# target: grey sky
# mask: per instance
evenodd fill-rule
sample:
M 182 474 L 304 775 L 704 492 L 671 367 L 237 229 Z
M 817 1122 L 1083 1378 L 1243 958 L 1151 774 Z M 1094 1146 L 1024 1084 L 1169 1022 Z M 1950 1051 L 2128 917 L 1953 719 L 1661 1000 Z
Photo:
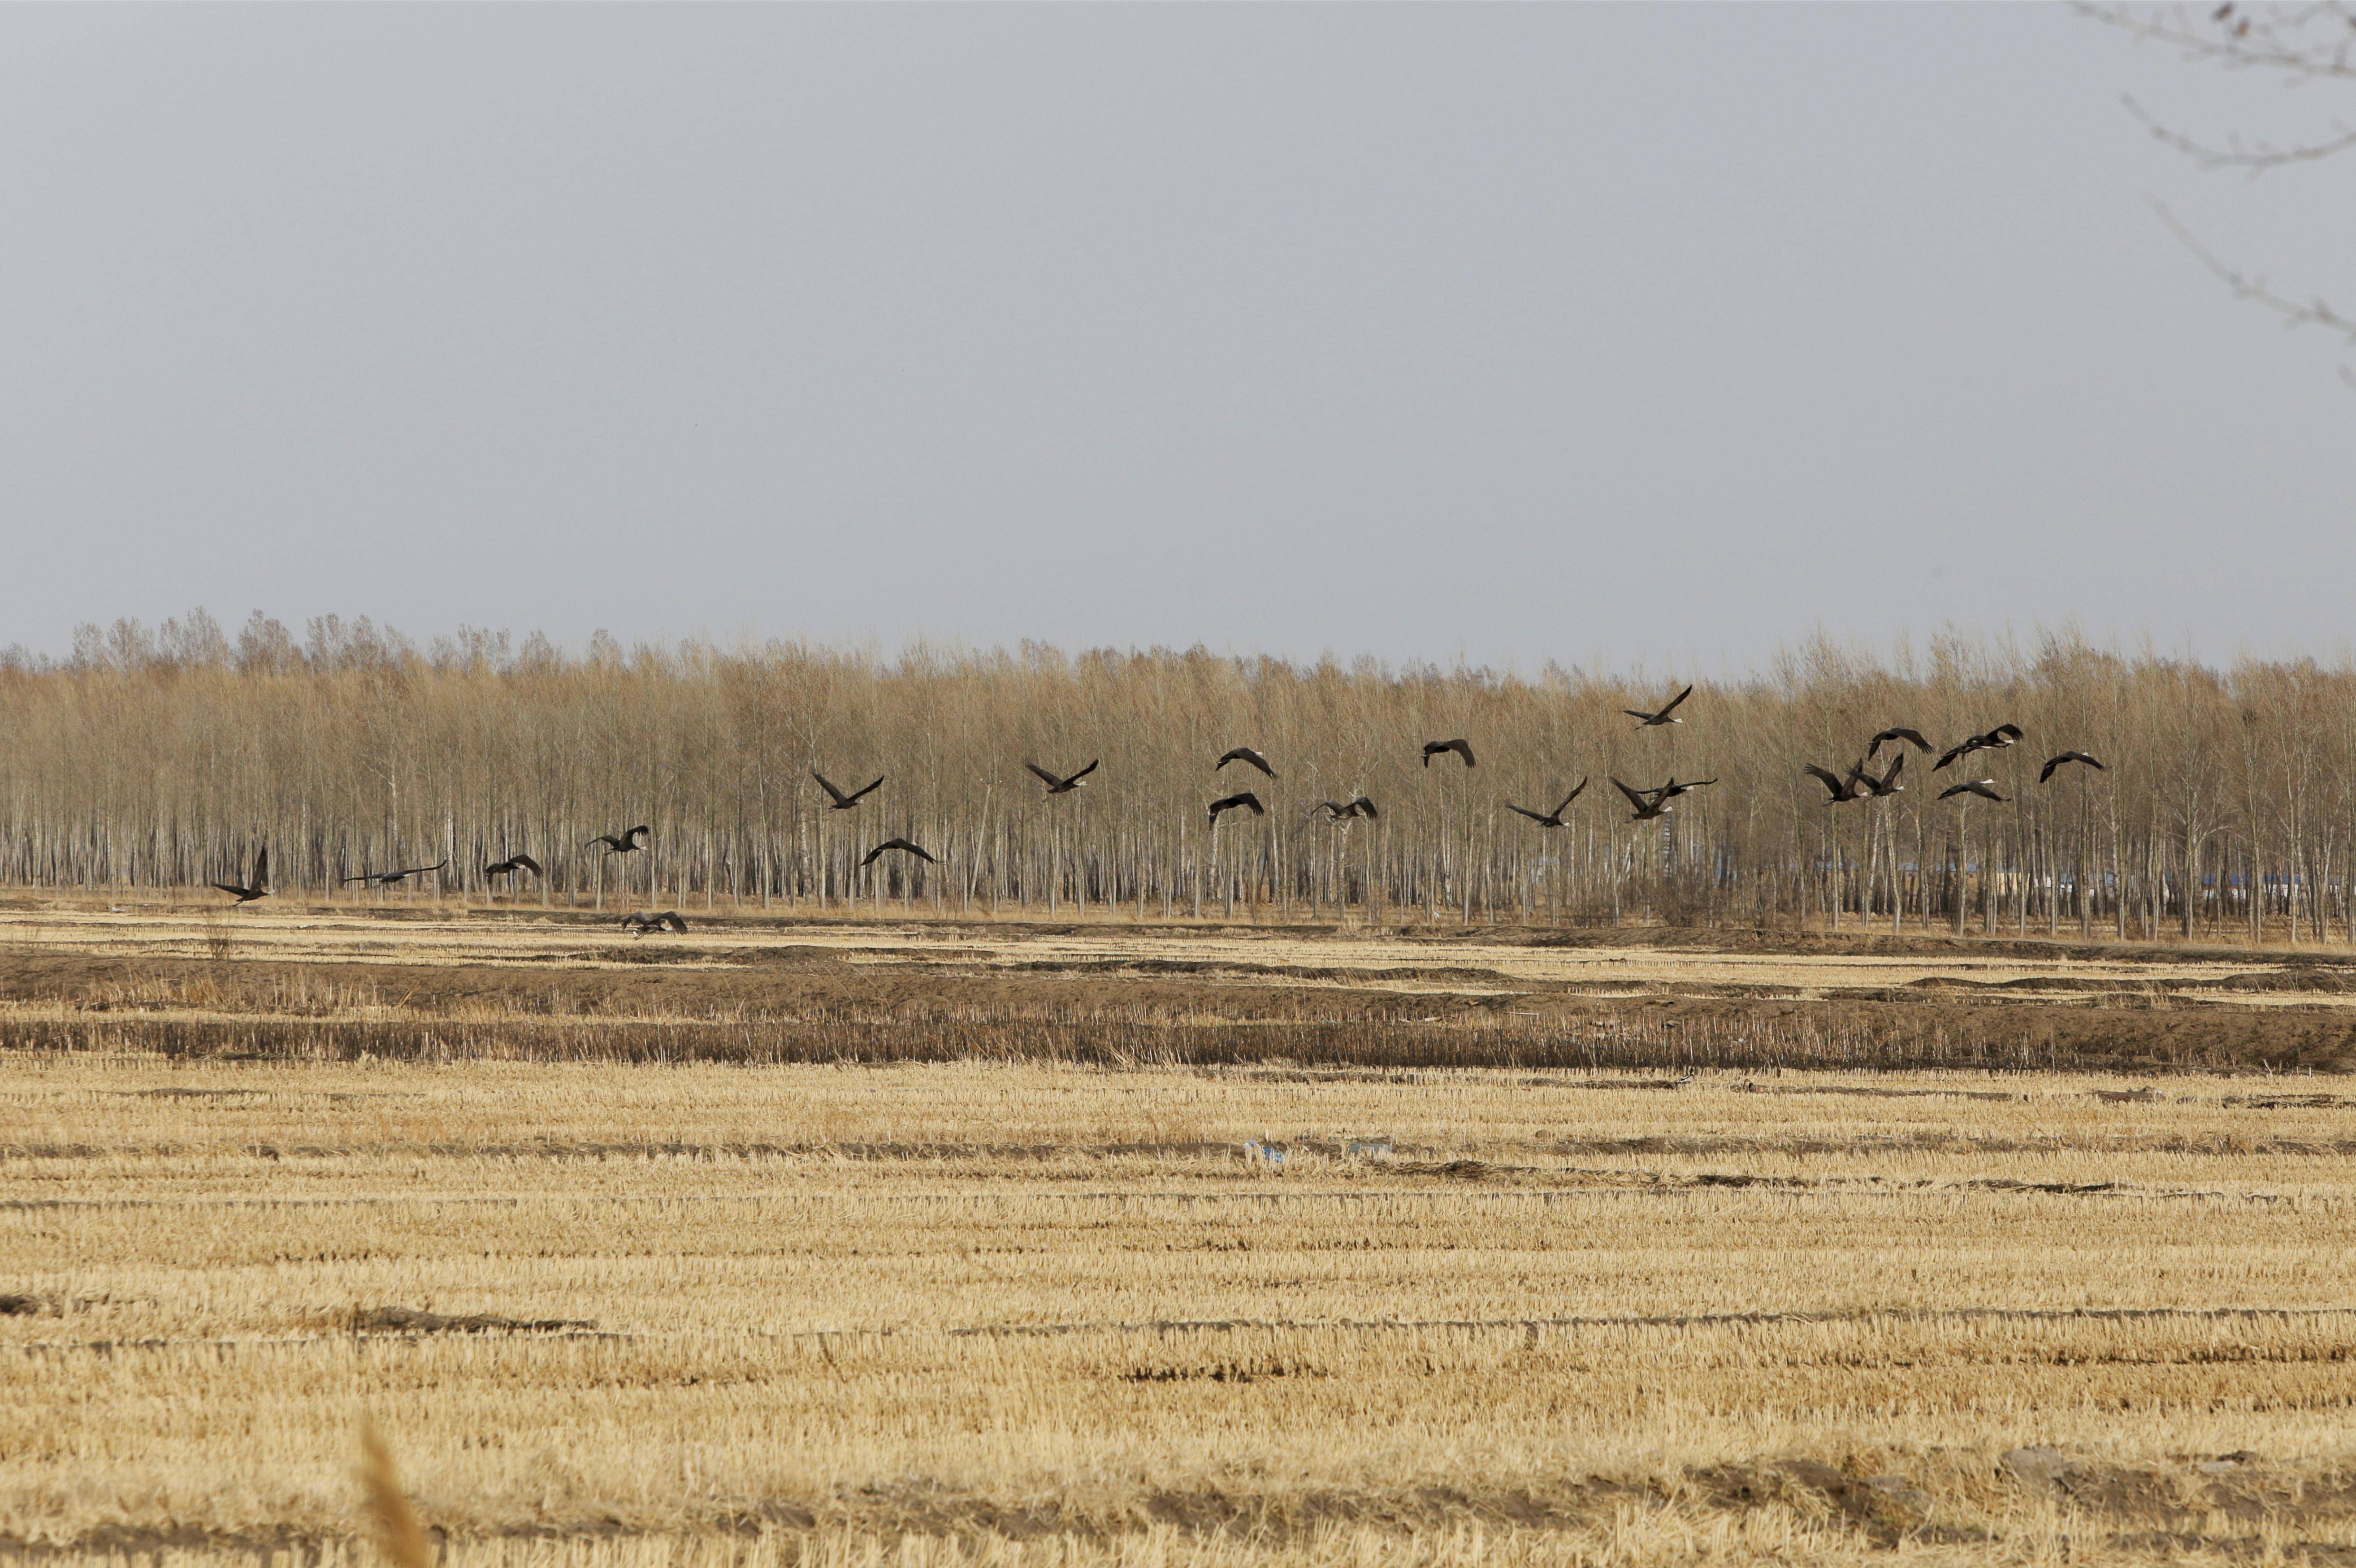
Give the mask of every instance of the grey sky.
M 2220 656 L 2342 648 L 2356 565 L 2356 407 L 2331 345 L 2233 303 L 2158 225 L 2147 195 L 2286 287 L 2356 286 L 2356 157 L 2250 181 L 2199 173 L 2148 140 L 2118 105 L 2122 91 L 2195 126 L 2288 131 L 2356 108 L 2202 73 L 2057 8 L 1893 7 L 63 9 L 0 11 L 0 639 L 62 650 L 75 622 L 183 612 L 370 614 L 420 635 L 470 624 L 620 635 L 1192 645 L 1239 651 L 1742 668 L 1817 628 L 1860 639 L 2044 621 Z

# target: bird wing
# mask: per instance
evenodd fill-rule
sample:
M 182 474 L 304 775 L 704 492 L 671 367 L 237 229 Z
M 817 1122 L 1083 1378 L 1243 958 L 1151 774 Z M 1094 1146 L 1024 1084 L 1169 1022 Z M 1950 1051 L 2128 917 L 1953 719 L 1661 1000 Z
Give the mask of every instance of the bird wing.
M 1551 816 L 1506 801 L 1506 808 L 1542 825 L 1552 825 L 1558 821 L 1558 812 Z
M 821 774 L 813 769 L 810 774 L 838 805 L 845 799 L 842 792 Z
M 1935 748 L 1916 730 L 1903 726 L 1886 729 L 1874 736 L 1869 743 L 1868 754 L 1869 761 L 1877 754 L 1882 744 L 1892 741 L 1906 741 L 1927 753 Z
M 1990 739 L 2004 737 L 2011 741 L 2018 741 L 2023 738 L 2024 731 L 2018 725 L 2008 722 L 1997 726 L 1987 733 Z
M 536 874 L 544 874 L 543 868 L 534 859 L 527 855 L 519 854 L 512 858 L 511 865 L 527 869 Z
M 1094 759 L 1087 765 L 1062 782 L 1068 784 L 1076 783 L 1090 774 L 1099 766 L 1100 759 Z
M 1934 763 L 1933 771 L 1942 771 L 1961 757 L 1977 749 L 1972 741 L 1966 741 L 1949 750 Z
M 926 862 L 937 864 L 940 863 L 939 858 L 933 855 L 913 842 L 903 840 L 903 847 L 908 851 Z
M 1647 795 L 1613 777 L 1611 781 L 1623 795 L 1633 807 L 1640 811 L 1646 809 L 1653 804 Z
M 874 847 L 863 857 L 860 863 L 862 869 L 871 866 L 891 845 L 887 842 Z
M 1552 814 L 1559 819 L 1561 814 L 1584 792 L 1589 781 L 1585 776 L 1564 798 Z
M 1374 803 L 1366 797 L 1360 796 L 1352 803 L 1350 809 L 1355 813 L 1362 815 L 1370 819 L 1378 819 L 1379 814 Z
M 650 827 L 644 825 L 630 828 L 624 837 L 634 842 L 650 837 Z
M 1024 766 L 1037 777 L 1052 786 L 1059 786 L 1066 781 L 1032 761 L 1025 760 Z
M 689 928 L 688 923 L 680 914 L 676 912 L 668 912 L 659 918 L 659 923 L 668 923 L 670 929 L 680 933 L 686 933 Z
M 1255 816 L 1265 816 L 1265 807 L 1255 793 L 1244 792 L 1235 797 L 1231 803 L 1249 810 Z
M 266 891 L 269 887 L 268 860 L 268 850 L 266 846 L 257 852 L 252 885 L 254 889 Z
M 2051 758 L 2044 763 L 2038 776 L 2038 782 L 2041 784 L 2049 782 L 2055 771 L 2066 761 L 2070 760 L 2067 752 Z
M 230 892 L 242 899 L 247 895 L 248 890 L 242 887 L 220 882 L 212 882 L 208 885 L 217 890 Z
M 1622 709 L 1623 714 L 1648 721 L 1655 716 L 1652 713 L 1633 709 Z
M 369 874 L 364 873 L 359 876 L 340 879 L 339 885 L 347 885 L 353 882 L 360 882 L 365 883 L 375 879 Z
M 584 848 L 602 843 L 613 848 L 616 845 L 616 841 L 611 834 L 601 834 L 584 843 Z
M 1477 766 L 1477 763 L 1468 741 L 1458 739 L 1451 742 L 1451 748 L 1462 756 L 1468 767 Z
M 884 776 L 879 776 L 875 781 L 852 794 L 846 798 L 845 804 L 858 801 L 877 789 L 884 780 Z
M 1816 764 L 1806 764 L 1803 771 L 1807 774 L 1821 781 L 1837 799 L 1847 793 L 1847 787 L 1840 778 L 1829 771 Z
M 1654 717 L 1664 718 L 1669 714 L 1692 694 L 1694 688 L 1692 685 L 1688 685 L 1659 710 Z

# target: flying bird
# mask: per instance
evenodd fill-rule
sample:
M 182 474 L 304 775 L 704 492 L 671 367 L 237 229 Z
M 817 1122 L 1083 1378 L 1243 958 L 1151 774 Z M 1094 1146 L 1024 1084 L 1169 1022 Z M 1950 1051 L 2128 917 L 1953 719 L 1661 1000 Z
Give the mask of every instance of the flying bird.
M 1429 741 L 1423 744 L 1421 751 L 1423 765 L 1428 768 L 1434 756 L 1452 752 L 1460 755 L 1468 768 L 1477 765 L 1468 741 L 1460 738 L 1443 741 Z
M 1507 808 L 1536 822 L 1545 828 L 1554 828 L 1565 826 L 1563 814 L 1586 788 L 1589 779 L 1584 778 L 1550 813 L 1539 813 L 1507 801 Z
M 251 883 L 243 886 L 227 882 L 211 882 L 211 887 L 235 895 L 235 902 L 239 904 L 269 896 L 268 852 L 265 845 L 257 854 Z
M 666 930 L 684 934 L 688 930 L 688 924 L 680 914 L 673 910 L 654 913 L 629 913 L 621 917 L 620 925 L 637 935 Z
M 1816 764 L 1807 764 L 1803 768 L 1804 773 L 1822 782 L 1828 791 L 1827 805 L 1847 803 L 1859 798 L 1858 789 L 1859 769 L 1853 768 L 1846 778 Z
M 650 835 L 650 827 L 642 825 L 630 828 L 621 835 L 602 834 L 585 842 L 584 847 L 599 844 L 607 846 L 607 853 L 627 853 L 641 848 L 643 840 Z
M 1255 816 L 1265 816 L 1265 807 L 1255 794 L 1247 790 L 1213 802 L 1209 806 L 1209 821 L 1215 827 L 1222 813 L 1234 808 L 1247 809 Z
M 529 855 L 520 854 L 485 866 L 484 872 L 485 877 L 507 875 L 519 870 L 527 870 L 536 875 L 544 875 L 543 868 Z
M 1241 761 L 1256 768 L 1270 778 L 1277 777 L 1276 772 L 1260 752 L 1248 746 L 1239 746 L 1226 752 L 1217 762 L 1214 770 L 1222 769 L 1230 763 Z
M 1657 710 L 1649 712 L 1634 709 L 1623 709 L 1624 713 L 1640 720 L 1639 728 L 1677 723 L 1682 723 L 1682 720 L 1672 716 L 1676 709 L 1691 695 L 1694 688 L 1690 684 Z
M 907 838 L 895 837 L 879 843 L 868 852 L 860 863 L 862 869 L 871 866 L 887 851 L 899 850 L 910 853 L 927 863 L 938 864 L 940 859 Z
M 854 807 L 861 799 L 879 787 L 884 779 L 881 776 L 868 785 L 855 792 L 846 794 L 813 769 L 811 774 L 831 798 L 831 810 L 846 810 Z
M 1093 760 L 1085 767 L 1067 776 L 1059 776 L 1040 766 L 1036 763 L 1025 760 L 1024 767 L 1047 784 L 1047 795 L 1054 795 L 1072 792 L 1083 786 L 1085 778 L 1098 768 L 1100 760 Z
M 1662 799 L 1670 799 L 1697 788 L 1716 784 L 1716 779 L 1680 782 L 1672 777 L 1668 782 L 1651 793 Z
M 1670 797 L 1665 789 L 1659 791 L 1640 791 L 1613 777 L 1611 781 L 1625 796 L 1635 811 L 1631 821 L 1644 821 L 1657 819 L 1674 809 L 1669 803 Z
M 1311 808 L 1312 815 L 1319 811 L 1326 813 L 1329 821 L 1343 821 L 1362 817 L 1376 820 L 1379 815 L 1374 803 L 1363 795 L 1347 803 L 1325 801 Z
M 2098 771 L 2107 771 L 2105 764 L 2092 755 L 2082 751 L 2071 750 L 2059 754 L 2045 762 L 2039 776 L 2040 784 L 2048 782 L 2058 768 L 2065 763 L 2075 763 L 2089 766 Z
M 1997 791 L 1994 781 L 1990 778 L 1959 783 L 1943 791 L 1939 797 L 1943 801 L 1966 793 L 1996 803 L 2004 803 L 2008 799 Z
M 1900 752 L 1886 773 L 1878 778 L 1865 770 L 1862 763 L 1851 770 L 1850 780 L 1864 795 L 1878 798 L 1902 792 L 1907 786 L 1897 782 L 1905 766 L 1906 753 Z
M 1918 730 L 1902 726 L 1886 729 L 1874 736 L 1869 743 L 1866 760 L 1871 761 L 1883 744 L 1895 741 L 1905 741 L 1927 754 L 1936 749 Z
M 2023 732 L 2019 726 L 2008 723 L 1983 733 L 1968 737 L 1943 755 L 1933 767 L 1933 771 L 1941 771 L 1963 756 L 1983 750 L 2008 748 L 2021 740 Z
M 449 863 L 445 856 L 444 860 L 429 866 L 421 866 L 379 873 L 365 872 L 359 876 L 341 879 L 343 884 L 357 882 L 384 886 L 397 883 L 411 876 L 440 870 Z

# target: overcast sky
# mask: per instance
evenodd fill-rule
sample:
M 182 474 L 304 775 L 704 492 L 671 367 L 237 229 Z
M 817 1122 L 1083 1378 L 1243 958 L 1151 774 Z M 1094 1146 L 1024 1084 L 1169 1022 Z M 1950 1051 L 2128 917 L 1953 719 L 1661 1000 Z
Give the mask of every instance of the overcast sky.
M 2127 116 L 2123 92 L 2195 129 L 2290 132 L 2356 118 L 2356 102 L 2208 74 L 2062 9 L 2021 6 L 26 8 L 0 14 L 0 640 L 62 651 L 76 622 L 183 613 L 371 615 L 422 637 L 466 624 L 585 636 L 1058 643 L 1739 671 L 1818 629 L 1857 640 L 2057 623 L 2210 656 L 2345 648 L 2356 566 L 2356 402 L 2333 345 L 2233 301 L 2157 220 L 2157 195 L 2223 252 L 2295 290 L 2356 286 L 2356 156 L 2251 181 L 2193 170 Z

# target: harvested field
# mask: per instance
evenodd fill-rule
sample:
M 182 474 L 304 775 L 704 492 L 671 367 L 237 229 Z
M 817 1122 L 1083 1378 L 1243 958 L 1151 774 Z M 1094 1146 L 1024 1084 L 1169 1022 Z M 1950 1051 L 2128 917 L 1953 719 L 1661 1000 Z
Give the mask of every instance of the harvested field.
M 1 932 L 0 1555 L 42 1561 L 361 1563 L 368 1555 L 353 1474 L 361 1413 L 380 1424 L 449 1563 L 1135 1563 L 2344 1561 L 2355 1557 L 2356 1093 L 2338 1085 L 2336 966 L 2293 955 L 1852 944 L 1780 953 L 1612 943 L 1549 947 L 1510 932 L 1337 939 L 1331 933 L 706 923 L 668 940 L 462 913 L 398 923 L 325 911 L 243 919 L 226 948 L 184 937 L 169 919 L 53 911 Z M 1974 1027 L 1984 1040 L 2083 1040 L 2071 1072 L 2029 1060 L 1901 1071 L 1905 1051 Z M 2319 1072 L 2267 1072 L 2287 1022 L 2313 1031 Z M 1576 988 L 1608 965 L 1641 991 L 1606 997 Z M 1738 972 L 1801 995 L 1726 995 Z M 1895 998 L 1840 997 L 1862 971 Z

